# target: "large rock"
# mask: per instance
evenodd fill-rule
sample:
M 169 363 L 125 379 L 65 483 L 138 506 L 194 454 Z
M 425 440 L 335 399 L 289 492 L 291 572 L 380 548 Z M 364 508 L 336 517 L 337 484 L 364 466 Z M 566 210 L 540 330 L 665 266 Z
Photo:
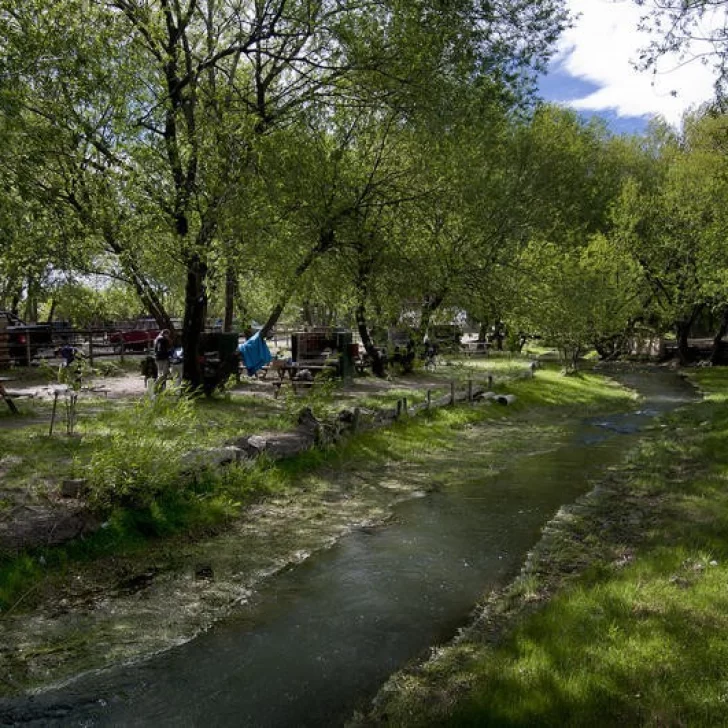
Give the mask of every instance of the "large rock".
M 181 463 L 183 472 L 195 472 L 209 468 L 216 468 L 236 463 L 245 458 L 246 453 L 242 448 L 232 445 L 213 448 L 203 448 L 191 451 L 182 456 Z
M 71 508 L 59 504 L 48 506 L 19 506 L 11 510 L 9 516 L 0 523 L 0 550 L 9 551 L 59 545 L 77 537 L 97 531 L 101 524 L 101 520 L 86 507 Z
M 246 453 L 247 457 L 254 459 L 265 453 L 267 457 L 274 460 L 293 456 L 313 447 L 316 442 L 315 432 L 300 428 L 291 432 L 283 433 L 273 433 L 265 435 L 253 435 L 242 438 L 236 441 L 237 447 Z

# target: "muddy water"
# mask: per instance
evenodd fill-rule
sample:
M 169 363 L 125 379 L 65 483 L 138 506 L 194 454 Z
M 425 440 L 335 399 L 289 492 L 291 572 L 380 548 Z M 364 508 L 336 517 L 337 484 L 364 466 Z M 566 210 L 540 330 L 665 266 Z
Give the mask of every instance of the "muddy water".
M 478 454 L 432 452 L 424 459 L 417 477 L 440 486 L 432 494 L 399 504 L 394 519 L 382 528 L 362 529 L 345 537 L 336 546 L 276 576 L 236 613 L 203 635 L 140 664 L 87 675 L 63 687 L 26 699 L 0 703 L 0 722 L 42 725 L 307 726 L 341 725 L 354 710 L 365 705 L 386 677 L 409 660 L 427 653 L 428 647 L 451 637 L 484 593 L 513 577 L 547 521 L 560 507 L 587 491 L 591 482 L 613 464 L 654 416 L 691 399 L 692 389 L 672 374 L 632 374 L 619 377 L 645 397 L 630 413 L 570 423 L 555 431 L 547 425 L 523 431 L 533 453 L 516 458 L 507 468 L 492 473 Z M 469 443 L 477 442 L 478 431 L 469 435 Z

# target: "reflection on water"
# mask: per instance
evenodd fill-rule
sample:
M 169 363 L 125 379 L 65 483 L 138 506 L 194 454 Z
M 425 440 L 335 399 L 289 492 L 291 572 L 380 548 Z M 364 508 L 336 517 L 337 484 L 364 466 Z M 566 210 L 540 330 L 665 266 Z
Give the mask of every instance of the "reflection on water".
M 651 417 L 690 399 L 691 389 L 674 376 L 624 376 L 625 383 L 645 393 L 645 400 L 634 412 L 580 422 L 549 452 L 520 457 L 502 472 L 475 474 L 470 467 L 466 477 L 431 495 L 398 505 L 394 522 L 385 528 L 353 533 L 331 549 L 277 576 L 237 615 L 194 640 L 140 664 L 82 678 L 66 688 L 37 696 L 34 700 L 8 702 L 0 717 L 39 725 L 310 726 L 341 725 L 354 709 L 364 705 L 391 672 L 454 634 L 483 593 L 513 578 L 546 521 L 562 506 L 588 490 L 590 480 L 618 458 L 633 434 L 649 423 Z M 431 465 L 434 478 L 438 471 L 438 454 L 434 452 Z

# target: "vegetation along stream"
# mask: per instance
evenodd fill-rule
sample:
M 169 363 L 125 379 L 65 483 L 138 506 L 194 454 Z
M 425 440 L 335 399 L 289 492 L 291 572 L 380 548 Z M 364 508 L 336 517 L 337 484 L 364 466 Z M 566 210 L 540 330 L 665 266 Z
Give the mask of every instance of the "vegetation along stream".
M 10 699 L 0 705 L 0 722 L 45 725 L 209 725 L 302 726 L 342 725 L 355 710 L 364 707 L 387 677 L 410 660 L 427 655 L 428 648 L 451 638 L 484 594 L 515 576 L 544 525 L 563 504 L 575 501 L 634 441 L 634 437 L 658 415 L 695 397 L 690 386 L 670 372 L 632 372 L 618 377 L 643 396 L 633 411 L 579 421 L 529 423 L 524 418 L 516 428 L 503 428 L 502 435 L 521 441 L 507 467 L 494 470 L 478 442 L 488 424 L 470 429 L 457 452 L 435 448 L 402 477 L 416 478 L 428 485 L 428 494 L 399 503 L 392 519 L 380 527 L 358 529 L 341 539 L 333 547 L 277 574 L 228 618 L 196 638 L 139 663 L 94 672 L 31 697 Z

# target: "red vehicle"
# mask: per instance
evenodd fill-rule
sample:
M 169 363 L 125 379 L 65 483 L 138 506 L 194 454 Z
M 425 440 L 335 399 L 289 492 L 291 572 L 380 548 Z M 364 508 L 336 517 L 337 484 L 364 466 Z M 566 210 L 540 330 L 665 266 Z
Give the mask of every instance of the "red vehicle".
M 108 339 L 110 343 L 114 346 L 115 351 L 120 352 L 123 344 L 124 351 L 145 351 L 152 348 L 154 341 L 160 330 L 155 320 L 151 319 L 145 319 L 133 323 L 127 328 L 109 334 Z

